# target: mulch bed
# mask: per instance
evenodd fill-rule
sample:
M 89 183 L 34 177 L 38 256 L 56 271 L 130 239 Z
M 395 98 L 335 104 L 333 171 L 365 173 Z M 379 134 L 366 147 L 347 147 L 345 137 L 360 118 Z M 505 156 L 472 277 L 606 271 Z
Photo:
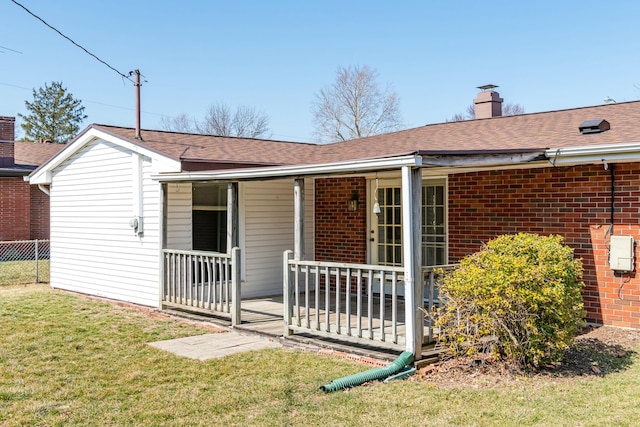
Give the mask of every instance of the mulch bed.
M 584 333 L 578 336 L 561 361 L 535 372 L 530 372 L 504 362 L 494 360 L 491 355 L 483 354 L 470 358 L 457 358 L 445 360 L 421 368 L 411 380 L 442 388 L 466 388 L 487 389 L 513 386 L 525 382 L 530 383 L 534 381 L 548 382 L 566 381 L 580 377 L 602 376 L 624 369 L 633 363 L 637 355 L 636 350 L 640 344 L 640 331 L 603 326 L 587 328 Z

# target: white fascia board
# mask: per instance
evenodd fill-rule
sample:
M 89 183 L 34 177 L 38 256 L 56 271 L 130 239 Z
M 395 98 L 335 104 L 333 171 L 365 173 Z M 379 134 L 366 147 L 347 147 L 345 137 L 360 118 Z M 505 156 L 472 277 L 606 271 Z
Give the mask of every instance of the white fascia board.
M 403 166 L 422 166 L 422 156 L 414 155 L 398 157 L 364 160 L 313 165 L 303 165 L 270 167 L 234 170 L 227 170 L 203 172 L 160 174 L 152 175 L 152 179 L 163 182 L 210 180 L 228 180 L 261 179 L 279 178 L 295 176 L 331 174 L 373 171 L 384 169 L 399 168 Z
M 65 161 L 85 146 L 95 140 L 102 140 L 110 142 L 133 152 L 139 153 L 152 159 L 153 167 L 154 172 L 178 172 L 182 169 L 180 161 L 172 159 L 132 143 L 126 140 L 121 139 L 97 129 L 91 128 L 68 146 L 47 162 L 33 172 L 29 179 L 30 184 L 50 184 L 52 179 L 52 172 Z
M 546 150 L 545 154 L 549 161 L 553 165 L 589 164 L 605 162 L 636 162 L 640 161 L 640 143 L 634 141 L 633 143 L 598 145 L 585 146 L 561 148 L 554 148 Z

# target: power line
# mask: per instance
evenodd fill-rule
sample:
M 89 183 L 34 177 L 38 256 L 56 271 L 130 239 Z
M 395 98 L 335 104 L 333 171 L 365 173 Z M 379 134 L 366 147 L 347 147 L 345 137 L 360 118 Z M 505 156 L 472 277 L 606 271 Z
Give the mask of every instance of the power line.
M 87 103 L 100 105 L 112 108 L 132 111 L 136 110 L 133 108 L 110 104 L 98 101 L 91 100 L 87 99 L 81 99 L 82 103 Z M 35 89 L 16 85 L 0 82 L 0 86 L 5 86 L 24 90 L 28 91 L 32 91 Z M 159 116 L 161 117 L 166 116 L 171 118 L 175 117 L 167 116 L 166 114 L 154 112 L 146 111 L 143 110 L 142 113 L 149 115 Z
M 76 46 L 81 49 L 86 53 L 94 58 L 115 72 L 122 77 L 132 82 L 134 82 L 130 77 L 130 73 L 126 74 L 121 72 L 103 60 L 98 57 L 76 42 L 69 37 L 64 34 L 28 9 L 17 1 L 15 0 L 10 0 L 15 4 L 23 9 L 32 16 L 40 21 L 45 25 Z
M 0 50 L 1 49 L 7 50 L 18 54 L 22 54 L 24 53 L 19 51 L 9 48 L 10 47 L 0 46 Z

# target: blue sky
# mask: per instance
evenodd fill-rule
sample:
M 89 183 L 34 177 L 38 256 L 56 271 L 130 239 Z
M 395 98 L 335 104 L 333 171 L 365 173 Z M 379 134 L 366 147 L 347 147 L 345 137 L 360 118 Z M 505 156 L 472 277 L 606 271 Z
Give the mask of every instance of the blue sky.
M 314 128 L 310 106 L 317 91 L 334 81 L 337 66 L 366 65 L 378 71 L 380 85 L 392 84 L 401 101 L 400 105 L 406 128 L 437 123 L 465 110 L 477 93 L 479 85 L 493 83 L 505 101 L 521 104 L 528 113 L 601 104 L 607 95 L 619 102 L 640 99 L 640 1 L 607 1 L 448 1 L 442 0 L 404 1 L 297 0 L 155 1 L 19 0 L 24 6 L 124 74 L 138 67 L 146 80 L 142 88 L 142 128 L 159 128 L 161 115 L 174 116 L 184 113 L 201 120 L 211 103 L 253 106 L 269 115 L 273 139 L 311 141 Z M 61 81 L 86 108 L 87 122 L 129 126 L 135 125 L 133 84 L 71 44 L 9 0 L 0 0 L 0 115 L 27 114 L 23 101 L 32 99 L 32 90 L 52 81 Z M 24 134 L 18 125 L 18 138 Z

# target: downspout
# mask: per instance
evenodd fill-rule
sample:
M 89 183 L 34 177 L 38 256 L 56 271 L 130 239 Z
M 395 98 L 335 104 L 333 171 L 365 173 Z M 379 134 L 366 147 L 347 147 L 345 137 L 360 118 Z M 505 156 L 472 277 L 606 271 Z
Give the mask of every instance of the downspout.
M 45 187 L 44 184 L 39 184 L 37 185 L 40 190 L 48 196 L 50 196 L 50 190 Z
M 329 384 L 320 387 L 320 389 L 328 393 L 348 387 L 358 386 L 367 382 L 377 380 L 382 380 L 398 373 L 409 365 L 413 363 L 414 359 L 413 352 L 405 351 L 395 360 L 388 365 L 384 367 L 375 368 L 364 372 L 332 380 Z M 410 367 L 407 375 L 411 375 L 416 368 Z

